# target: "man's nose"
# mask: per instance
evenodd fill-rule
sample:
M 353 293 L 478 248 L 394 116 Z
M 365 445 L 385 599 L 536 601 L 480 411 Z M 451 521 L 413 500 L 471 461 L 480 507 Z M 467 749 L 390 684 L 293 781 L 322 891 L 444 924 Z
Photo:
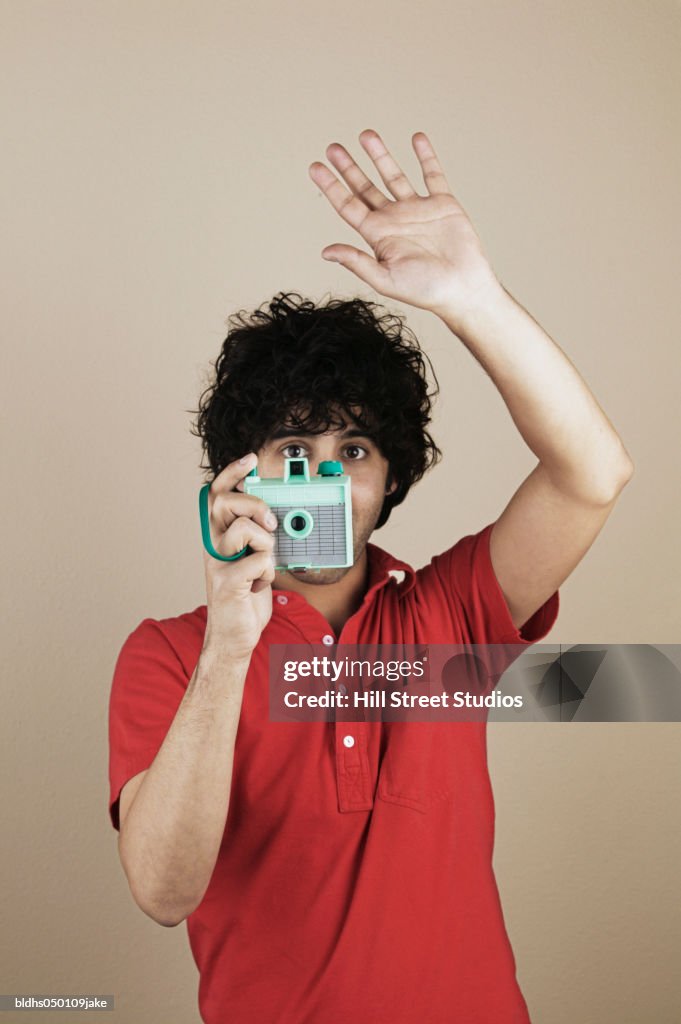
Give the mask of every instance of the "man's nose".
M 313 473 L 316 473 L 320 463 L 324 461 L 330 461 L 339 459 L 337 443 L 331 439 L 320 439 L 317 444 L 313 447 L 310 457 L 310 468 Z

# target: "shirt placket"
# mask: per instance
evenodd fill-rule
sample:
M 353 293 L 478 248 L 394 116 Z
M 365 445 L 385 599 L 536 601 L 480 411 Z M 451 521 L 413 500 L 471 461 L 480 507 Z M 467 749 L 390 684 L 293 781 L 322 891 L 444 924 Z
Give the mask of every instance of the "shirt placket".
M 375 781 L 372 777 L 368 748 L 370 723 L 366 719 L 366 712 L 351 705 L 347 709 L 337 708 L 335 726 L 336 756 L 336 775 L 339 811 L 344 812 L 363 811 L 373 809 Z M 344 628 L 338 641 L 342 644 L 357 644 L 360 612 Z M 339 690 L 352 701 L 355 692 L 362 688 L 353 680 L 348 679 L 339 685 Z
M 347 709 L 335 708 L 336 717 L 333 724 L 335 740 L 335 772 L 338 806 L 340 813 L 371 810 L 374 802 L 373 796 L 375 787 L 371 774 L 368 745 L 369 741 L 369 722 L 352 720 L 363 714 L 351 707 Z M 357 623 L 342 631 L 340 640 L 335 637 L 323 616 L 315 614 L 313 621 L 307 607 L 304 622 L 299 618 L 298 627 L 304 635 L 307 642 L 317 645 L 321 643 L 327 649 L 328 655 L 333 657 L 337 643 L 355 643 L 357 636 Z M 276 600 L 289 615 L 296 612 L 286 596 L 281 594 Z M 340 679 L 337 684 L 337 692 L 348 694 L 349 688 Z
M 373 806 L 374 781 L 371 776 L 371 771 L 368 750 L 368 734 L 369 724 L 365 721 L 357 721 L 358 716 L 363 716 L 363 711 L 355 709 L 351 703 L 347 709 L 340 707 L 336 708 L 335 735 L 336 765 L 336 776 L 339 811 L 344 812 L 370 810 Z M 336 690 L 352 701 L 356 688 L 349 679 L 345 684 L 342 673 Z

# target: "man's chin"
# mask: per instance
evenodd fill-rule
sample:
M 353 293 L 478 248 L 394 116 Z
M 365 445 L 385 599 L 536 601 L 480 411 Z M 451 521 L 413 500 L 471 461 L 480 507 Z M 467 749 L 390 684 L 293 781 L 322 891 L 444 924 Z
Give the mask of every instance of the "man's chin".
M 281 574 L 284 581 L 290 576 L 301 582 L 313 585 L 326 585 L 338 582 L 346 575 L 351 567 L 344 567 L 342 568 L 328 568 L 316 570 L 312 569 L 307 569 L 287 570 Z

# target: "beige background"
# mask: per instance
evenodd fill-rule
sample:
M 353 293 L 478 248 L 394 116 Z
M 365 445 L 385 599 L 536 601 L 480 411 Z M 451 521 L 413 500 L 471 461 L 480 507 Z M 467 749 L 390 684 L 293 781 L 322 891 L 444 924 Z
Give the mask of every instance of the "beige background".
M 476 224 L 499 277 L 573 359 L 624 439 L 637 471 L 596 545 L 561 590 L 562 613 L 549 639 L 563 642 L 680 643 L 678 258 L 680 157 L 678 119 L 681 6 L 670 2 L 460 2 L 232 3 L 209 0 L 16 0 L 2 4 L 3 203 L 3 527 L 2 904 L 0 991 L 115 993 L 119 1024 L 197 1023 L 196 973 L 183 928 L 163 930 L 138 911 L 128 892 L 107 815 L 107 703 L 114 657 L 141 618 L 176 615 L 205 601 L 196 502 L 200 448 L 188 429 L 209 362 L 217 356 L 227 315 L 288 287 L 319 299 L 328 293 L 377 297 L 347 272 L 318 256 L 324 244 L 353 238 L 307 177 L 307 165 L 337 139 L 368 164 L 356 138 L 363 128 L 376 127 L 417 181 L 411 133 L 429 132 L 456 193 Z M 490 731 L 490 757 L 498 811 L 495 865 L 521 983 L 535 1024 L 676 1024 L 679 1020 L 679 725 L 500 726 Z M 446 457 L 374 539 L 416 565 L 495 518 L 534 463 L 491 382 L 448 330 L 427 313 L 387 303 L 405 313 L 433 359 L 443 388 L 434 429 Z M 25 1013 L 21 1022 L 71 1018 Z

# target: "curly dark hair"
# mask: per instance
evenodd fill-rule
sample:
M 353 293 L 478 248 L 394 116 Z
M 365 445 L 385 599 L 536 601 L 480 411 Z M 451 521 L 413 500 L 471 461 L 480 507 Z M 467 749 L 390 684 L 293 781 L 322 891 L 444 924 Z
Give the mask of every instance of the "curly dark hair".
M 192 435 L 200 437 L 208 465 L 200 464 L 215 477 L 226 465 L 250 451 L 257 451 L 274 431 L 286 425 L 312 434 L 341 428 L 346 421 L 355 424 L 372 438 L 389 463 L 391 479 L 397 483 L 395 491 L 386 497 L 376 527 L 384 526 L 393 508 L 404 500 L 410 488 L 442 455 L 426 428 L 430 421 L 432 401 L 439 389 L 431 364 L 402 316 L 384 311 L 375 303 L 357 298 L 349 300 L 332 299 L 320 306 L 296 293 L 281 292 L 250 314 L 243 310 L 228 318 L 228 333 L 215 364 L 215 380 L 201 396 Z M 433 390 L 429 390 L 426 374 L 426 363 L 433 378 Z

